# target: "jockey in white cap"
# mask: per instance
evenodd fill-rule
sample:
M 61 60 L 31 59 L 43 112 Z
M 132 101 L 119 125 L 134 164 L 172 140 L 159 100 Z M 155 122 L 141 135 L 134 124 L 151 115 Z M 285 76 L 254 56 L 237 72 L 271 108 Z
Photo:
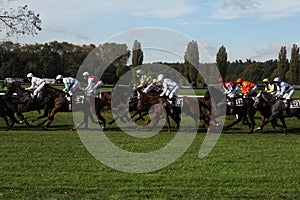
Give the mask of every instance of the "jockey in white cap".
M 180 90 L 180 89 L 177 83 L 174 81 L 168 78 L 164 78 L 164 76 L 163 74 L 159 74 L 157 80 L 158 83 L 162 84 L 162 88 L 163 90 L 160 96 L 164 96 L 164 95 L 168 97 L 169 99 L 173 101 L 176 96 L 176 95 Z
M 29 90 L 35 89 L 33 93 L 32 99 L 33 98 L 35 100 L 39 92 L 44 86 L 46 83 L 46 81 L 45 80 L 34 76 L 33 73 L 28 73 L 27 75 L 27 79 L 31 82 L 31 86 L 27 88 L 24 89 Z
M 71 96 L 72 96 L 74 92 L 75 92 L 77 88 L 78 89 L 80 85 L 79 81 L 75 78 L 69 77 L 64 77 L 61 75 L 57 75 L 56 77 L 56 81 L 59 83 L 63 83 L 65 87 L 63 90 L 63 91 L 68 93 L 70 97 Z

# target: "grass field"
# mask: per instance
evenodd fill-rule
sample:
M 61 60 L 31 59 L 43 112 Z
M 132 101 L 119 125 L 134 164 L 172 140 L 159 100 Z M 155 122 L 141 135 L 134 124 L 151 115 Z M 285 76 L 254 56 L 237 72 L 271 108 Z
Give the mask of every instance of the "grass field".
M 273 130 L 271 127 L 267 126 L 263 133 L 245 134 L 247 127 L 238 124 L 233 130 L 222 133 L 217 144 L 207 157 L 203 159 L 198 158 L 199 150 L 205 136 L 204 129 L 200 129 L 194 141 L 185 154 L 175 162 L 167 167 L 155 172 L 138 174 L 127 173 L 114 170 L 97 161 L 86 149 L 82 143 L 77 133 L 69 130 L 73 125 L 71 113 L 58 113 L 52 127 L 48 130 L 28 129 L 21 125 L 16 125 L 14 129 L 10 131 L 0 130 L 1 139 L 0 168 L 0 199 L 300 199 L 300 127 L 298 119 L 287 119 L 290 134 L 282 135 L 280 129 Z M 125 149 L 137 152 L 161 148 L 172 139 L 175 133 L 168 135 L 165 130 L 151 138 L 136 140 L 120 131 L 116 131 L 116 126 L 109 126 L 106 134 L 115 144 Z M 105 118 L 111 118 L 110 114 L 105 114 Z M 36 114 L 28 113 L 29 117 Z M 0 127 L 4 127 L 2 120 Z M 231 120 L 229 116 L 227 124 Z

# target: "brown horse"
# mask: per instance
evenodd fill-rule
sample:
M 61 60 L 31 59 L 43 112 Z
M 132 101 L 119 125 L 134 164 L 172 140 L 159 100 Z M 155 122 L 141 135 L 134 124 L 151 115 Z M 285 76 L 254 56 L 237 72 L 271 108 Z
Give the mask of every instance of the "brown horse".
M 151 121 L 155 120 L 154 123 L 154 127 L 158 122 L 158 118 L 163 117 L 165 117 L 168 130 L 168 133 L 172 132 L 171 131 L 171 126 L 169 118 L 170 115 L 176 124 L 176 128 L 179 128 L 181 119 L 178 113 L 179 112 L 171 112 L 171 108 L 169 103 L 166 98 L 162 98 L 159 94 L 147 93 L 140 92 L 139 96 L 138 105 L 137 104 L 138 109 L 140 109 L 145 108 L 150 109 L 150 107 L 154 105 L 158 105 L 159 106 L 155 106 L 154 110 L 151 114 L 150 118 L 145 122 L 143 124 L 141 127 L 142 128 L 146 127 Z M 165 116 L 165 113 L 168 114 Z M 164 110 L 167 112 L 163 112 Z
M 207 119 L 204 112 L 203 112 L 202 108 L 209 109 L 209 107 L 205 104 L 201 98 L 185 97 L 181 97 L 177 98 L 176 103 L 178 105 L 174 105 L 168 101 L 166 97 L 160 97 L 159 94 L 147 93 L 140 93 L 140 96 L 138 104 L 138 108 L 145 107 L 149 108 L 153 105 L 156 105 L 153 112 L 151 113 L 150 117 L 141 127 L 147 126 L 151 121 L 156 120 L 154 124 L 155 125 L 158 123 L 157 118 L 162 117 L 166 117 L 166 122 L 168 129 L 168 133 L 172 132 L 171 131 L 169 116 L 174 120 L 176 124 L 176 128 L 180 127 L 181 118 L 183 113 L 190 117 L 194 119 L 194 127 L 197 131 L 199 119 L 205 123 L 205 127 L 208 128 L 208 124 Z M 165 110 L 167 112 L 162 112 Z
M 66 97 L 64 92 L 47 84 L 39 91 L 38 98 L 40 101 L 44 101 L 46 105 L 44 113 L 44 115 L 40 116 L 37 118 L 33 120 L 33 122 L 43 118 L 48 118 L 38 124 L 38 126 L 42 126 L 46 123 L 45 127 L 48 128 L 51 124 L 52 123 L 57 112 L 65 112 L 69 111 L 69 105 L 70 103 Z

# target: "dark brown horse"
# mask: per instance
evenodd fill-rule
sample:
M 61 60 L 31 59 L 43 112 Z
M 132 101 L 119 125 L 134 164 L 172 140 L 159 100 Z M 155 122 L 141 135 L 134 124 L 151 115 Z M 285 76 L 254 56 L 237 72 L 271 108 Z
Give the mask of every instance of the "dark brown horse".
M 84 112 L 84 116 L 83 120 L 79 123 L 72 129 L 73 131 L 79 128 L 84 124 L 85 124 L 85 128 L 88 128 L 88 118 L 90 118 L 93 123 L 97 123 L 100 125 L 102 125 L 102 130 L 104 131 L 106 128 L 106 120 L 101 114 L 101 112 L 105 106 L 109 106 L 110 104 L 109 102 L 98 97 L 96 97 L 92 95 L 85 95 L 83 104 L 78 107 L 78 105 L 76 106 L 76 110 L 74 111 L 80 111 L 80 110 Z M 98 121 L 99 122 L 95 122 L 93 116 L 94 115 L 97 117 Z
M 18 123 L 17 119 L 15 118 L 13 110 L 15 110 L 16 106 L 16 104 L 13 104 L 13 103 L 9 97 L 1 96 L 0 97 L 0 105 L 1 103 L 0 110 L 0 118 L 1 116 L 4 120 L 6 124 L 7 128 L 7 130 L 11 129 L 13 127 L 14 123 Z
M 10 113 L 10 118 L 14 120 L 12 120 L 11 128 L 15 122 L 19 124 L 21 123 L 25 123 L 27 127 L 32 127 L 22 113 L 31 111 L 36 110 L 40 113 L 39 109 L 43 109 L 45 105 L 41 105 L 40 103 L 32 103 L 31 92 L 24 89 L 24 88 L 17 84 L 13 83 L 9 83 L 5 82 L 6 83 L 3 83 L 2 87 L 6 87 L 7 89 L 5 93 L 5 96 L 2 97 L 2 100 L 9 111 Z M 15 113 L 20 120 L 19 122 L 15 117 L 14 117 Z
M 290 112 L 286 112 L 286 107 L 283 101 L 279 100 L 278 100 L 273 96 L 265 91 L 261 91 L 257 96 L 255 101 L 254 106 L 260 109 L 261 105 L 264 103 L 268 106 L 271 111 L 271 114 L 267 120 L 263 121 L 262 125 L 255 129 L 255 131 L 259 131 L 263 130 L 264 126 L 270 122 L 274 122 L 277 118 L 279 118 L 282 124 L 283 130 L 284 130 L 284 134 L 287 134 L 287 127 L 284 118 L 289 117 L 296 117 L 300 120 L 300 100 L 292 100 L 290 104 Z
M 248 97 L 238 96 L 233 99 L 234 103 L 230 106 L 226 103 L 225 94 L 224 94 L 217 88 L 210 86 L 212 87 L 209 87 L 206 93 L 206 98 L 210 98 L 211 104 L 216 106 L 210 108 L 214 111 L 214 116 L 211 116 L 213 122 L 214 120 L 214 123 L 217 116 L 222 115 L 234 115 L 238 118 L 237 119 L 228 125 L 223 127 L 225 130 L 229 129 L 243 120 L 243 124 L 249 126 L 249 133 L 253 133 L 255 126 L 255 119 L 254 117 L 257 110 L 254 106 L 253 107 L 254 101 L 253 97 L 249 96 Z M 223 113 L 219 113 L 219 111 L 222 111 L 225 106 L 227 112 Z M 214 95 L 210 95 L 210 93 L 213 93 Z M 249 118 L 250 122 L 247 122 Z

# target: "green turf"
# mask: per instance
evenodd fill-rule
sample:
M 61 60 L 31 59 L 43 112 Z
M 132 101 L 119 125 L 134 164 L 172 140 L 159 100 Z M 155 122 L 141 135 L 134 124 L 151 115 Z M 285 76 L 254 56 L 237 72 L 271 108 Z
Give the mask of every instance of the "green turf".
M 300 128 L 297 119 L 287 119 L 290 135 L 281 135 L 282 130 L 278 128 L 274 130 L 268 125 L 263 133 L 245 134 L 247 127 L 240 125 L 222 134 L 217 144 L 207 157 L 199 159 L 198 154 L 205 135 L 204 130 L 200 129 L 193 143 L 184 155 L 171 165 L 158 171 L 140 174 L 124 173 L 110 168 L 95 159 L 84 147 L 77 133 L 69 130 L 72 126 L 71 113 L 58 113 L 52 127 L 48 130 L 28 129 L 21 125 L 16 125 L 12 131 L 5 131 L 3 127 L 0 133 L 1 140 L 0 167 L 0 199 L 300 199 Z M 151 138 L 143 140 L 134 139 L 115 129 L 115 125 L 108 126 L 107 136 L 117 145 L 127 150 L 142 151 L 160 148 L 173 138 L 174 134 L 169 135 L 164 131 Z M 29 113 L 28 117 L 32 117 L 37 113 Z M 107 119 L 112 117 L 106 114 Z M 0 126 L 4 127 L 2 120 Z M 230 116 L 227 120 L 233 120 Z

